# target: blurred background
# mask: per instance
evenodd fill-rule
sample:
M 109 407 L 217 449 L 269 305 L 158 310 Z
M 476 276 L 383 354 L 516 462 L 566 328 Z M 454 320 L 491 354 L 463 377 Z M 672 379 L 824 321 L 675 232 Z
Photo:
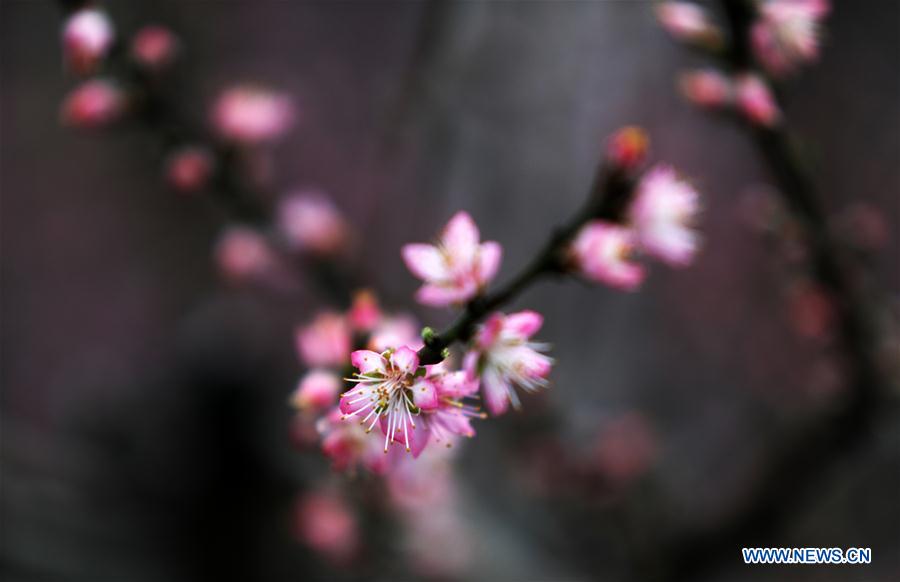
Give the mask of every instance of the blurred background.
M 58 104 L 73 84 L 61 65 L 61 9 L 50 1 L 4 0 L 0 7 L 2 246 L 0 560 L 4 580 L 607 580 L 681 577 L 668 548 L 698 531 L 715 532 L 743 508 L 787 434 L 839 407 L 848 387 L 829 327 L 795 292 L 797 261 L 754 224 L 756 203 L 771 186 L 765 167 L 743 131 L 684 103 L 673 86 L 679 70 L 705 61 L 676 46 L 656 24 L 651 3 L 642 1 L 494 2 L 123 1 L 107 6 L 122 36 L 149 22 L 170 26 L 182 40 L 181 59 L 168 82 L 185 111 L 202 121 L 215 94 L 236 81 L 263 83 L 286 91 L 297 101 L 298 127 L 272 150 L 268 182 L 275 193 L 312 186 L 326 191 L 353 226 L 354 240 L 346 269 L 376 293 L 387 310 L 411 310 L 422 323 L 437 327 L 452 321 L 453 312 L 416 307 L 411 297 L 418 284 L 399 259 L 403 243 L 429 240 L 457 209 L 470 211 L 485 237 L 505 245 L 499 281 L 507 280 L 583 201 L 607 135 L 624 125 L 639 124 L 652 136 L 651 157 L 673 163 L 704 193 L 703 252 L 690 270 L 655 269 L 639 293 L 625 294 L 596 286 L 546 281 L 521 296 L 511 308 L 539 309 L 556 362 L 550 391 L 525 398 L 525 411 L 478 424 L 479 436 L 456 451 L 457 525 L 432 539 L 424 552 L 455 552 L 438 568 L 389 516 L 357 516 L 361 550 L 351 559 L 326 559 L 298 534 L 298 497 L 322 487 L 347 488 L 369 508 L 372 478 L 332 476 L 321 453 L 292 446 L 289 397 L 302 370 L 294 349 L 294 328 L 344 300 L 306 276 L 296 285 L 234 285 L 223 281 L 211 256 L 224 216 L 207 198 L 171 192 L 160 180 L 161 149 L 154 133 L 135 123 L 101 133 L 76 133 L 60 125 Z M 808 147 L 822 204 L 837 226 L 862 213 L 886 233 L 865 257 L 875 287 L 894 302 L 900 285 L 898 237 L 900 178 L 900 4 L 889 2 L 835 2 L 822 60 L 786 86 L 787 116 Z M 744 567 L 738 548 L 692 547 L 703 562 L 686 580 L 897 580 L 900 571 L 900 413 L 886 405 L 857 443 L 798 470 L 813 483 L 753 546 L 872 547 L 873 564 L 862 567 Z

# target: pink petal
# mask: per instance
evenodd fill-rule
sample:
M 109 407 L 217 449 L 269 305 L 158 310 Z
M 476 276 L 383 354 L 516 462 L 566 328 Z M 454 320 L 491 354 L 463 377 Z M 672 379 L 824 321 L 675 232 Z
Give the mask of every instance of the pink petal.
M 428 443 L 431 432 L 426 422 L 419 421 L 409 432 L 410 446 L 410 450 L 414 458 L 418 458 Z
M 452 258 L 454 263 L 458 265 L 469 265 L 473 263 L 478 246 L 480 236 L 477 227 L 469 214 L 461 211 L 451 218 L 444 230 L 442 238 L 442 243 Z
M 452 411 L 442 411 L 435 414 L 436 419 L 445 429 L 454 434 L 462 436 L 471 437 L 475 437 L 475 431 L 471 425 L 470 418 L 454 410 Z
M 461 398 L 474 395 L 477 392 L 479 384 L 478 379 L 463 371 L 459 371 L 438 376 L 434 382 L 437 389 L 437 395 L 453 398 Z
M 471 298 L 477 293 L 477 288 L 473 286 L 469 287 L 462 287 L 438 285 L 424 285 L 416 292 L 416 299 L 420 304 L 436 307 L 442 307 L 462 303 Z
M 358 350 L 351 353 L 351 362 L 354 367 L 358 368 L 361 374 L 366 374 L 372 372 L 386 373 L 386 361 L 382 355 L 369 350 Z
M 491 281 L 495 276 L 500 266 L 502 255 L 502 246 L 498 243 L 493 241 L 489 241 L 482 244 L 480 248 L 478 260 L 478 275 L 479 283 L 483 285 Z
M 423 244 L 408 244 L 403 247 L 401 251 L 403 259 L 408 269 L 417 277 L 426 281 L 442 281 L 449 278 L 446 262 L 443 255 L 440 250 L 431 245 Z
M 413 350 L 405 346 L 402 346 L 395 351 L 391 356 L 390 360 L 393 367 L 407 374 L 411 374 L 415 372 L 419 364 L 418 354 Z
M 508 383 L 493 370 L 489 369 L 481 377 L 482 392 L 486 408 L 494 416 L 498 416 L 503 414 L 507 411 L 509 404 L 509 395 L 508 393 L 511 388 Z
M 543 323 L 543 316 L 535 311 L 527 310 L 507 315 L 504 326 L 505 330 L 518 336 L 524 338 L 529 338 L 537 332 L 541 327 Z
M 434 383 L 430 381 L 420 381 L 412 387 L 413 399 L 414 404 L 423 411 L 429 411 L 437 409 L 439 405 L 438 391 Z

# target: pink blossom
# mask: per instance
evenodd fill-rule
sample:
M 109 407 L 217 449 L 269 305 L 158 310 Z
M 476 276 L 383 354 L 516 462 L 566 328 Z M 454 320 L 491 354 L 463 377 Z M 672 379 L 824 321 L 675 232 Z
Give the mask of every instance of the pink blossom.
M 345 365 L 350 357 L 352 336 L 350 328 L 345 318 L 338 313 L 330 312 L 322 312 L 308 325 L 297 330 L 296 337 L 296 343 L 300 359 L 309 366 L 337 367 Z
M 733 89 L 731 81 L 719 71 L 711 69 L 687 72 L 681 75 L 679 83 L 682 94 L 692 103 L 702 108 L 713 109 L 723 108 L 733 102 Z
M 369 332 L 379 323 L 383 315 L 380 309 L 377 297 L 374 293 L 367 289 L 355 292 L 351 307 L 348 313 L 348 320 L 353 328 L 360 331 Z M 396 343 L 395 345 L 401 345 L 401 343 Z
M 271 273 L 276 261 L 274 256 L 264 236 L 252 228 L 241 226 L 233 226 L 228 228 L 220 235 L 215 248 L 215 256 L 218 267 L 225 277 L 234 281 L 239 281 L 262 278 Z
M 649 141 L 645 132 L 637 127 L 626 127 L 616 132 L 610 139 L 607 145 L 607 159 L 613 167 L 626 171 L 634 170 L 641 165 L 646 157 Z
M 699 237 L 692 227 L 700 208 L 699 193 L 686 182 L 678 178 L 674 170 L 667 165 L 658 165 L 649 171 L 642 179 L 638 186 L 635 198 L 629 210 L 629 216 L 635 230 L 640 248 L 646 252 L 673 266 L 685 266 L 691 263 L 699 247 Z
M 65 22 L 62 35 L 65 59 L 72 70 L 79 74 L 88 74 L 94 71 L 107 54 L 114 41 L 115 34 L 113 25 L 106 13 L 100 10 L 91 8 L 84 8 L 73 13 Z
M 168 67 L 176 58 L 179 48 L 178 39 L 167 27 L 152 25 L 143 28 L 136 33 L 131 44 L 131 55 L 135 62 L 148 70 L 159 71 Z
M 813 62 L 818 58 L 820 47 L 820 34 L 821 22 L 831 9 L 828 0 L 766 0 L 760 7 L 760 17 L 752 27 L 751 38 L 755 54 L 764 67 L 773 75 L 780 76 L 790 74 L 802 64 Z
M 301 410 L 310 409 L 323 409 L 334 405 L 343 385 L 340 377 L 331 371 L 319 369 L 315 369 L 306 373 L 301 379 L 297 388 L 291 397 L 291 402 L 294 407 Z
M 424 244 L 406 244 L 402 250 L 402 256 L 410 271 L 425 282 L 416 295 L 418 302 L 432 306 L 443 306 L 462 303 L 476 296 L 495 276 L 500 264 L 502 249 L 499 243 L 492 241 L 481 243 L 478 228 L 467 213 L 459 212 L 446 225 L 436 245 Z
M 662 27 L 676 39 L 684 42 L 703 45 L 716 46 L 720 40 L 720 32 L 711 22 L 708 12 L 693 2 L 677 1 L 666 1 L 658 4 L 656 10 L 657 17 Z
M 543 316 L 533 311 L 522 311 L 508 315 L 496 312 L 478 329 L 472 347 L 466 355 L 464 365 L 469 379 L 480 378 L 483 398 L 488 411 L 495 416 L 506 413 L 510 401 L 516 409 L 521 406 L 514 387 L 518 386 L 530 393 L 546 386 L 553 360 L 542 352 L 549 348 L 548 344 L 532 342 L 530 338 L 539 330 L 543 323 Z
M 351 362 L 359 371 L 352 380 L 357 386 L 341 395 L 340 408 L 346 418 L 359 417 L 361 425 L 366 425 L 366 431 L 370 432 L 377 422 L 383 419 L 382 429 L 385 434 L 383 451 L 387 452 L 393 435 L 399 433 L 407 451 L 411 451 L 411 442 L 415 444 L 418 437 L 427 437 L 423 431 L 417 431 L 414 417 L 419 414 L 421 406 L 431 406 L 434 394 L 434 386 L 419 373 L 418 354 L 406 346 L 380 353 L 367 350 L 355 350 L 351 355 Z
M 343 564 L 355 556 L 359 548 L 359 526 L 355 516 L 346 501 L 335 492 L 322 491 L 307 493 L 298 499 L 295 511 L 296 513 L 295 532 L 299 540 L 321 554 L 330 561 L 337 564 Z
M 618 289 L 628 291 L 636 289 L 642 282 L 645 276 L 644 267 L 632 260 L 636 243 L 635 233 L 632 229 L 605 221 L 593 221 L 584 226 L 576 236 L 570 247 L 573 263 L 581 274 L 588 279 L 606 284 Z
M 479 382 L 465 371 L 449 372 L 444 371 L 443 366 L 429 366 L 422 381 L 411 388 L 413 401 L 419 412 L 416 425 L 409 438 L 409 448 L 414 458 L 418 457 L 429 442 L 442 443 L 450 448 L 457 436 L 473 437 L 476 433 L 471 424 L 471 419 L 484 417 L 477 407 L 463 403 L 463 399 L 472 398 L 477 394 Z M 395 428 L 392 441 L 405 442 L 406 435 Z M 384 419 L 382 419 L 382 429 L 385 430 Z
M 780 121 L 781 114 L 774 97 L 766 81 L 758 75 L 748 73 L 737 76 L 735 80 L 737 107 L 750 122 L 766 127 L 772 127 Z
M 283 135 L 293 124 L 295 114 L 292 102 L 286 95 L 265 88 L 247 85 L 239 85 L 223 92 L 218 98 L 213 108 L 212 118 L 214 127 L 225 140 L 248 145 L 257 145 L 275 140 Z
M 179 192 L 194 192 L 203 189 L 207 184 L 212 174 L 214 167 L 214 161 L 212 155 L 207 149 L 196 146 L 186 146 L 173 151 L 167 158 L 165 164 L 165 177 L 170 186 Z
M 322 255 L 328 255 L 336 253 L 344 247 L 348 236 L 348 228 L 341 214 L 330 199 L 319 191 L 300 191 L 286 197 L 280 202 L 278 217 L 280 229 L 292 247 Z
M 364 428 L 360 423 L 347 421 L 341 409 L 336 407 L 317 422 L 317 429 L 321 438 L 321 445 L 323 453 L 331 460 L 333 470 L 339 472 L 355 472 L 360 465 L 374 474 L 384 474 L 390 466 L 390 457 L 384 454 L 382 446 L 382 439 Z
M 420 326 L 414 317 L 408 314 L 384 316 L 372 330 L 368 344 L 369 349 L 379 352 L 386 350 L 393 346 L 404 345 L 418 350 L 425 344 L 419 334 Z
M 106 126 L 118 120 L 124 114 L 126 101 L 124 93 L 118 85 L 111 81 L 99 79 L 95 79 L 85 82 L 70 92 L 65 99 L 61 107 L 61 120 L 66 125 L 78 128 L 94 128 Z

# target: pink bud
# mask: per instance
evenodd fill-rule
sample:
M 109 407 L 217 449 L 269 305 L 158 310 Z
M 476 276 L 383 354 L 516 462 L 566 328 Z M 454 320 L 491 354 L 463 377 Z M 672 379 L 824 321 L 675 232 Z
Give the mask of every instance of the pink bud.
M 335 373 L 324 370 L 311 370 L 301 378 L 297 388 L 291 397 L 291 404 L 297 409 L 323 409 L 334 405 L 342 386 L 340 377 Z
M 630 126 L 619 130 L 611 137 L 607 145 L 607 159 L 613 167 L 626 171 L 634 170 L 644 162 L 647 153 L 649 142 L 648 136 L 641 128 Z
M 721 40 L 721 32 L 711 23 L 708 12 L 693 2 L 675 1 L 666 1 L 657 5 L 657 17 L 661 25 L 676 39 L 685 42 L 713 47 L 718 46 Z
M 216 261 L 223 275 L 230 280 L 240 281 L 263 278 L 271 272 L 275 263 L 273 254 L 264 236 L 252 228 L 241 226 L 231 226 L 220 237 L 216 245 L 215 252 Z
M 293 104 L 286 95 L 260 87 L 241 85 L 224 91 L 218 98 L 213 108 L 212 115 L 213 126 L 223 139 L 248 145 L 257 145 L 275 140 L 280 137 L 292 126 L 295 116 Z
M 768 85 L 760 76 L 748 73 L 737 76 L 735 81 L 736 95 L 738 108 L 750 122 L 766 127 L 773 127 L 780 121 L 781 113 Z
M 370 290 L 360 290 L 354 294 L 352 306 L 348 314 L 348 319 L 352 327 L 357 330 L 367 332 L 372 330 L 378 323 L 382 317 L 377 298 Z
M 322 312 L 308 325 L 296 331 L 296 343 L 300 359 L 310 366 L 337 366 L 346 365 L 350 359 L 351 345 L 351 331 L 345 319 L 339 314 L 331 312 Z
M 321 192 L 312 190 L 297 192 L 286 197 L 280 202 L 278 218 L 280 229 L 293 248 L 321 255 L 335 254 L 344 248 L 348 238 L 348 228 L 341 214 L 331 201 Z
M 170 186 L 179 192 L 193 192 L 201 190 L 206 186 L 214 168 L 213 157 L 207 149 L 196 146 L 187 146 L 178 149 L 170 154 L 165 163 L 165 177 Z
M 176 58 L 178 51 L 178 41 L 174 34 L 166 27 L 150 25 L 143 28 L 137 32 L 132 40 L 131 49 L 131 55 L 135 62 L 148 70 L 159 71 L 168 67 Z
M 714 70 L 699 70 L 685 73 L 681 75 L 679 83 L 682 94 L 691 102 L 700 107 L 712 109 L 721 108 L 731 103 L 733 99 L 733 91 L 731 82 L 721 72 Z
M 114 29 L 112 23 L 105 12 L 96 9 L 86 8 L 77 11 L 70 16 L 64 24 L 63 36 L 64 57 L 70 68 L 75 72 L 83 75 L 92 73 L 106 56 L 114 40 Z
M 343 498 L 332 492 L 314 492 L 306 494 L 297 501 L 296 510 L 295 534 L 300 541 L 319 553 L 325 558 L 335 564 L 345 564 L 352 559 L 358 550 L 359 542 L 359 534 L 357 520 L 351 509 Z
M 96 79 L 85 82 L 71 91 L 66 97 L 62 104 L 60 114 L 62 123 L 70 127 L 83 128 L 93 128 L 106 126 L 119 119 L 124 112 L 126 99 L 123 92 L 114 82 L 100 79 Z

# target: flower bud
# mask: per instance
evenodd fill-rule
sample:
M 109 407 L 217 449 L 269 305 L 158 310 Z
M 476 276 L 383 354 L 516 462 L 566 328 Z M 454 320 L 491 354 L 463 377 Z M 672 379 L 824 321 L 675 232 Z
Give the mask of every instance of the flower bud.
M 683 73 L 679 80 L 679 86 L 682 93 L 690 102 L 700 107 L 710 109 L 722 108 L 730 104 L 733 99 L 733 90 L 731 81 L 724 75 L 718 71 L 710 69 L 711 70 L 700 70 Z
M 195 192 L 205 188 L 214 170 L 214 161 L 212 155 L 207 149 L 196 146 L 185 146 L 174 151 L 167 158 L 165 164 L 165 178 L 169 185 L 174 189 L 180 192 Z
M 693 2 L 677 1 L 666 1 L 657 5 L 656 13 L 661 26 L 677 40 L 691 44 L 712 48 L 716 48 L 721 45 L 722 35 L 719 29 L 711 23 L 708 12 Z
M 735 81 L 736 100 L 738 109 L 751 123 L 765 127 L 773 127 L 781 120 L 781 114 L 774 97 L 767 83 L 758 75 L 747 73 L 738 76 Z
M 331 200 L 319 191 L 300 191 L 284 198 L 280 203 L 278 217 L 280 229 L 293 248 L 321 255 L 334 255 L 343 249 L 348 239 L 349 230 L 342 216 Z
M 293 104 L 286 95 L 263 88 L 245 85 L 240 85 L 224 91 L 217 100 L 213 108 L 212 117 L 213 126 L 222 138 L 228 141 L 249 145 L 257 145 L 278 139 L 292 126 L 295 115 Z
M 80 75 L 86 75 L 95 71 L 100 63 L 106 56 L 114 40 L 115 35 L 113 25 L 106 13 L 97 9 L 85 8 L 75 12 L 65 21 L 62 37 L 65 60 L 71 70 Z
M 609 140 L 607 147 L 607 159 L 612 166 L 623 171 L 631 171 L 639 167 L 645 161 L 649 143 L 649 139 L 647 135 L 641 128 L 630 126 L 618 130 Z
M 272 272 L 275 262 L 274 256 L 264 236 L 252 228 L 241 226 L 231 226 L 220 237 L 216 245 L 215 252 L 216 261 L 221 272 L 227 279 L 237 282 L 263 278 Z
M 93 128 L 106 126 L 119 119 L 125 111 L 126 100 L 123 91 L 112 81 L 97 79 L 85 82 L 71 91 L 66 97 L 61 106 L 60 116 L 63 124 L 71 127 L 82 128 Z
M 131 49 L 131 56 L 136 63 L 145 69 L 158 72 L 170 66 L 177 56 L 179 48 L 177 37 L 166 27 L 151 25 L 143 28 L 137 32 L 132 40 Z
M 354 294 L 353 301 L 348 315 L 348 319 L 352 327 L 357 330 L 367 332 L 371 331 L 383 317 L 376 296 L 369 290 L 365 289 L 359 291 Z

